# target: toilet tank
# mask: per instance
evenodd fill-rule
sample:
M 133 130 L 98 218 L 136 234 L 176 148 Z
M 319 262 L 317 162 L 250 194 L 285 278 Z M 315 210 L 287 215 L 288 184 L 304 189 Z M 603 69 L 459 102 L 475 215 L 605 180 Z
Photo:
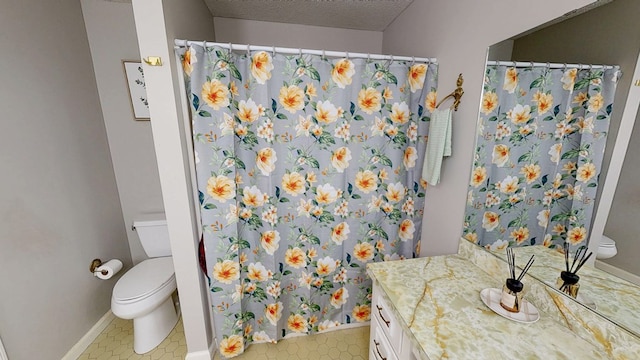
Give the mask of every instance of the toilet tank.
M 164 213 L 155 213 L 151 214 L 143 214 L 133 221 L 133 227 L 137 233 L 141 243 L 147 255 L 152 258 L 159 257 L 171 256 L 171 252 L 170 243 L 166 219 Z

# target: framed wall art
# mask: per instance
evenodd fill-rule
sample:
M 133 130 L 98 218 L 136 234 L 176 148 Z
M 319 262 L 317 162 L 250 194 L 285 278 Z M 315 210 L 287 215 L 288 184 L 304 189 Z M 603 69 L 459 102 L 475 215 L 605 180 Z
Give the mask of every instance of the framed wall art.
M 149 120 L 150 116 L 144 75 L 141 62 L 135 61 L 124 60 L 122 61 L 132 110 L 135 120 Z

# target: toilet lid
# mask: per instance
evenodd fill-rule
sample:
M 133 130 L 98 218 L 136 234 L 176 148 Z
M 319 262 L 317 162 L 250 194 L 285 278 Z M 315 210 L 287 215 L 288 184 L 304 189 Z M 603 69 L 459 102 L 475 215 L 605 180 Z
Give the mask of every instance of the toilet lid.
M 174 278 L 174 271 L 172 257 L 163 257 L 150 259 L 143 261 L 125 273 L 118 281 L 113 290 L 113 296 L 115 300 L 123 301 L 135 299 L 147 296 L 155 292 L 160 289 Z
M 599 244 L 599 247 L 615 247 L 615 241 L 608 237 L 603 235 Z

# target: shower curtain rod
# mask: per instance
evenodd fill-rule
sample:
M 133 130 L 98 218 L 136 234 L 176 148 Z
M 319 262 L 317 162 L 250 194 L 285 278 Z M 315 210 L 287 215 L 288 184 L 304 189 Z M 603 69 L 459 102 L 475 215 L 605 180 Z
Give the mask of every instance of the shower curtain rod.
M 615 68 L 614 66 L 606 65 L 595 65 L 575 64 L 553 63 L 526 62 L 515 61 L 487 61 L 487 65 L 496 66 L 504 65 L 506 66 L 510 65 L 516 67 L 548 67 L 554 69 L 570 68 L 583 69 L 602 69 L 606 70 Z
M 328 57 L 336 57 L 359 58 L 379 60 L 390 60 L 411 61 L 429 63 L 437 63 L 437 58 L 431 58 L 414 57 L 372 54 L 344 52 L 317 50 L 276 47 L 257 46 L 226 43 L 206 42 L 206 47 L 207 46 L 218 46 L 224 48 L 242 51 L 253 50 L 266 51 L 274 53 L 291 54 L 305 54 L 320 55 Z M 205 42 L 203 41 L 195 41 L 181 40 L 175 39 L 175 46 L 185 46 L 193 44 L 204 46 Z

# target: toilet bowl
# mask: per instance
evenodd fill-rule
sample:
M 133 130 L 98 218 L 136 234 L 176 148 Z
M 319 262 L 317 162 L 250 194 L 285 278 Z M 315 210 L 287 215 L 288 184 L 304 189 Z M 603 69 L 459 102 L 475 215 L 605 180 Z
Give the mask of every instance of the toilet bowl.
M 134 222 L 134 228 L 137 232 L 147 255 L 155 257 L 142 261 L 124 274 L 118 281 L 113 289 L 111 301 L 111 309 L 114 315 L 120 318 L 133 320 L 134 338 L 134 351 L 140 355 L 153 349 L 165 339 L 174 327 L 178 320 L 178 314 L 174 305 L 172 294 L 177 289 L 172 259 L 170 255 L 170 247 L 164 219 L 158 219 L 162 213 L 154 216 Z
M 615 241 L 608 237 L 603 235 L 597 250 L 596 259 L 601 260 L 611 258 L 617 254 L 617 249 Z

